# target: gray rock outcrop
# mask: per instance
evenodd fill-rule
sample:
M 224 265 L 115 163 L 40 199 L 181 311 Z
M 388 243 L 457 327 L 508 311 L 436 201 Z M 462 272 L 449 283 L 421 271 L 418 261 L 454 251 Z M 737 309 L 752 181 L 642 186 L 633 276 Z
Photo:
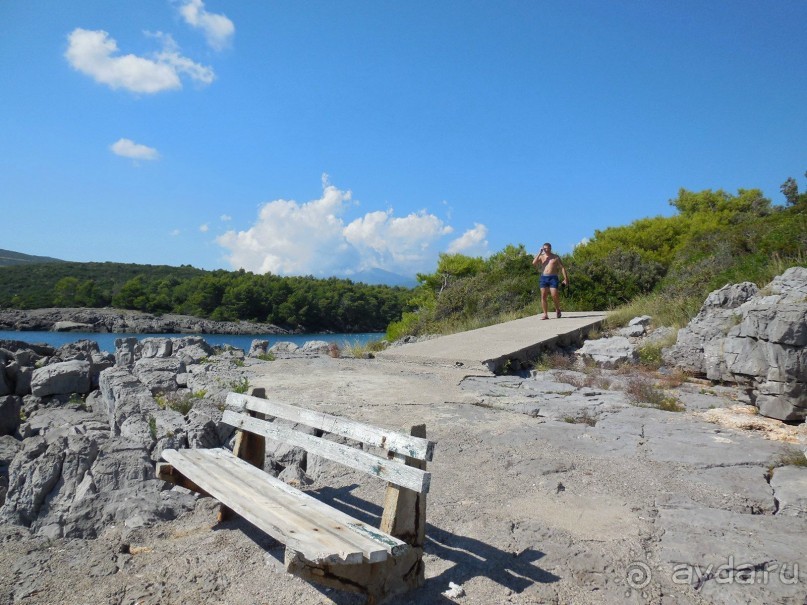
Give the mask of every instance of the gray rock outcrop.
M 245 383 L 234 361 L 240 358 L 232 352 L 219 355 L 199 336 L 173 339 L 119 339 L 115 357 L 122 363 L 99 371 L 99 389 L 91 392 L 93 367 L 112 361 L 97 350 L 97 344 L 81 341 L 61 348 L 37 351 L 19 346 L 1 346 L 4 375 L 12 375 L 11 388 L 18 387 L 23 364 L 32 371 L 32 393 L 21 397 L 10 394 L 0 397 L 0 523 L 26 526 L 35 534 L 46 538 L 94 538 L 106 526 L 118 523 L 134 529 L 161 519 L 170 519 L 193 506 L 195 498 L 185 490 L 170 489 L 154 476 L 154 464 L 164 448 L 217 447 L 228 443 L 233 429 L 221 423 L 223 393 Z M 196 390 L 186 388 L 189 382 Z
M 34 370 L 31 380 L 31 393 L 36 396 L 41 397 L 50 395 L 75 393 L 86 394 L 91 391 L 90 362 L 81 360 L 72 360 L 53 364 Z
M 798 421 L 807 418 L 807 302 L 807 267 L 793 267 L 775 279 L 761 292 L 751 283 L 728 285 L 711 293 L 698 314 L 687 327 L 679 331 L 676 344 L 664 352 L 665 362 L 716 381 L 727 381 L 748 385 L 750 396 L 762 415 L 787 421 Z
M 612 337 L 585 341 L 583 345 L 576 353 L 583 358 L 589 358 L 605 367 L 614 367 L 619 364 L 635 362 L 637 357 L 636 348 L 625 336 L 616 336 Z
M 247 357 L 256 357 L 263 356 L 268 354 L 269 344 L 268 340 L 256 339 L 252 341 Z

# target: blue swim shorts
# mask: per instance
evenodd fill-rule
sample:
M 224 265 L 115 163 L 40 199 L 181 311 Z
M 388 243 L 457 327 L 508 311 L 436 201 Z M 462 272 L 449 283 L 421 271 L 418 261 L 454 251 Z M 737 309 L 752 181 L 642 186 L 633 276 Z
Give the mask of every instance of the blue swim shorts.
M 550 288 L 557 289 L 559 286 L 559 279 L 558 275 L 540 275 L 540 288 Z

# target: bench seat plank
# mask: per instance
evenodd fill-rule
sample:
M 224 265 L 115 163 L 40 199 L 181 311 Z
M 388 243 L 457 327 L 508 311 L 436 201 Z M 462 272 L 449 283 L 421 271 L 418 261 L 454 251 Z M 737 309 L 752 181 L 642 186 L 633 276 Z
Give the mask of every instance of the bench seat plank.
M 345 437 L 397 453 L 422 460 L 431 461 L 433 456 L 434 443 L 424 438 L 407 435 L 320 412 L 310 410 L 274 400 L 230 392 L 227 397 L 227 405 L 240 411 L 244 409 L 280 418 Z
M 285 544 L 311 562 L 350 563 L 383 561 L 391 554 L 397 554 L 408 548 L 407 544 L 355 519 L 267 474 L 222 448 L 215 449 L 165 450 L 161 456 L 183 475 L 257 527 Z
M 397 460 L 386 460 L 359 449 L 303 433 L 282 425 L 253 418 L 244 414 L 239 414 L 226 409 L 222 417 L 222 422 L 243 430 L 270 438 L 295 446 L 303 448 L 312 454 L 318 455 L 384 480 L 420 493 L 428 492 L 431 473 L 404 464 Z

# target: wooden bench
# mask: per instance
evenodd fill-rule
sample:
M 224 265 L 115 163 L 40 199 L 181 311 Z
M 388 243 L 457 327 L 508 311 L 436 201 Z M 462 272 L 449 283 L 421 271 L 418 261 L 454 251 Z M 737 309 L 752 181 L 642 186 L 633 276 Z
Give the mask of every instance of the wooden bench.
M 252 395 L 229 393 L 222 421 L 238 429 L 233 453 L 224 448 L 207 449 L 165 450 L 156 471 L 159 478 L 216 498 L 222 504 L 219 521 L 233 511 L 286 546 L 285 561 L 286 570 L 305 579 L 328 587 L 367 594 L 369 603 L 378 603 L 389 597 L 421 586 L 424 581 L 423 547 L 425 539 L 426 494 L 429 488 L 430 473 L 425 470 L 426 462 L 432 459 L 434 444 L 425 438 L 425 425 L 412 427 L 411 436 L 264 398 L 263 389 L 253 389 Z M 387 486 L 380 528 L 375 528 L 263 472 L 266 437 L 291 445 L 386 481 Z M 350 439 L 381 450 L 384 458 L 354 447 L 296 430 L 298 424 Z M 273 422 L 274 417 L 293 422 L 294 428 Z

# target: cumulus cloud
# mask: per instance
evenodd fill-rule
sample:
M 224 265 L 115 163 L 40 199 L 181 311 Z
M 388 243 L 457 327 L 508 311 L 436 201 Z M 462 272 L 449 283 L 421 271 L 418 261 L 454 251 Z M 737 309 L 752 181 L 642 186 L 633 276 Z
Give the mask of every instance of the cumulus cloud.
M 137 56 L 133 54 L 119 55 L 116 41 L 105 31 L 77 28 L 68 35 L 68 46 L 65 57 L 73 68 L 114 89 L 122 88 L 133 92 L 150 94 L 183 88 L 180 75 L 185 75 L 198 82 L 205 84 L 211 83 L 215 76 L 211 68 L 196 63 L 180 54 L 178 47 L 170 36 L 161 33 L 153 35 L 162 41 L 164 48 L 150 58 Z
M 486 256 L 489 252 L 488 247 L 488 243 L 486 239 L 488 231 L 486 225 L 475 223 L 474 227 L 468 230 L 461 236 L 452 241 L 448 247 L 447 252 L 452 253 L 461 253 L 470 256 Z
M 235 27 L 232 21 L 224 15 L 207 12 L 202 0 L 187 0 L 180 5 L 179 11 L 186 22 L 193 27 L 202 30 L 209 45 L 216 50 L 221 50 L 227 46 L 235 31 Z
M 232 220 L 232 218 L 231 216 L 226 214 L 222 214 L 219 219 L 223 222 L 228 222 Z
M 207 224 L 203 224 L 199 226 L 199 231 L 203 233 L 207 233 L 209 230 L 209 225 Z
M 135 160 L 146 160 L 150 161 L 159 159 L 159 154 L 156 149 L 142 144 L 138 144 L 131 140 L 126 138 L 121 138 L 110 146 L 111 151 L 117 155 Z
M 355 204 L 350 191 L 342 191 L 324 180 L 322 197 L 303 203 L 291 200 L 275 200 L 262 205 L 255 225 L 244 231 L 230 230 L 216 239 L 218 244 L 229 251 L 227 258 L 232 266 L 260 273 L 270 272 L 282 275 L 311 275 L 322 277 L 333 275 L 350 275 L 359 271 L 377 268 L 406 275 L 433 270 L 443 239 L 454 230 L 436 216 L 424 210 L 401 217 L 395 216 L 393 210 L 368 212 L 349 222 L 344 216 Z

